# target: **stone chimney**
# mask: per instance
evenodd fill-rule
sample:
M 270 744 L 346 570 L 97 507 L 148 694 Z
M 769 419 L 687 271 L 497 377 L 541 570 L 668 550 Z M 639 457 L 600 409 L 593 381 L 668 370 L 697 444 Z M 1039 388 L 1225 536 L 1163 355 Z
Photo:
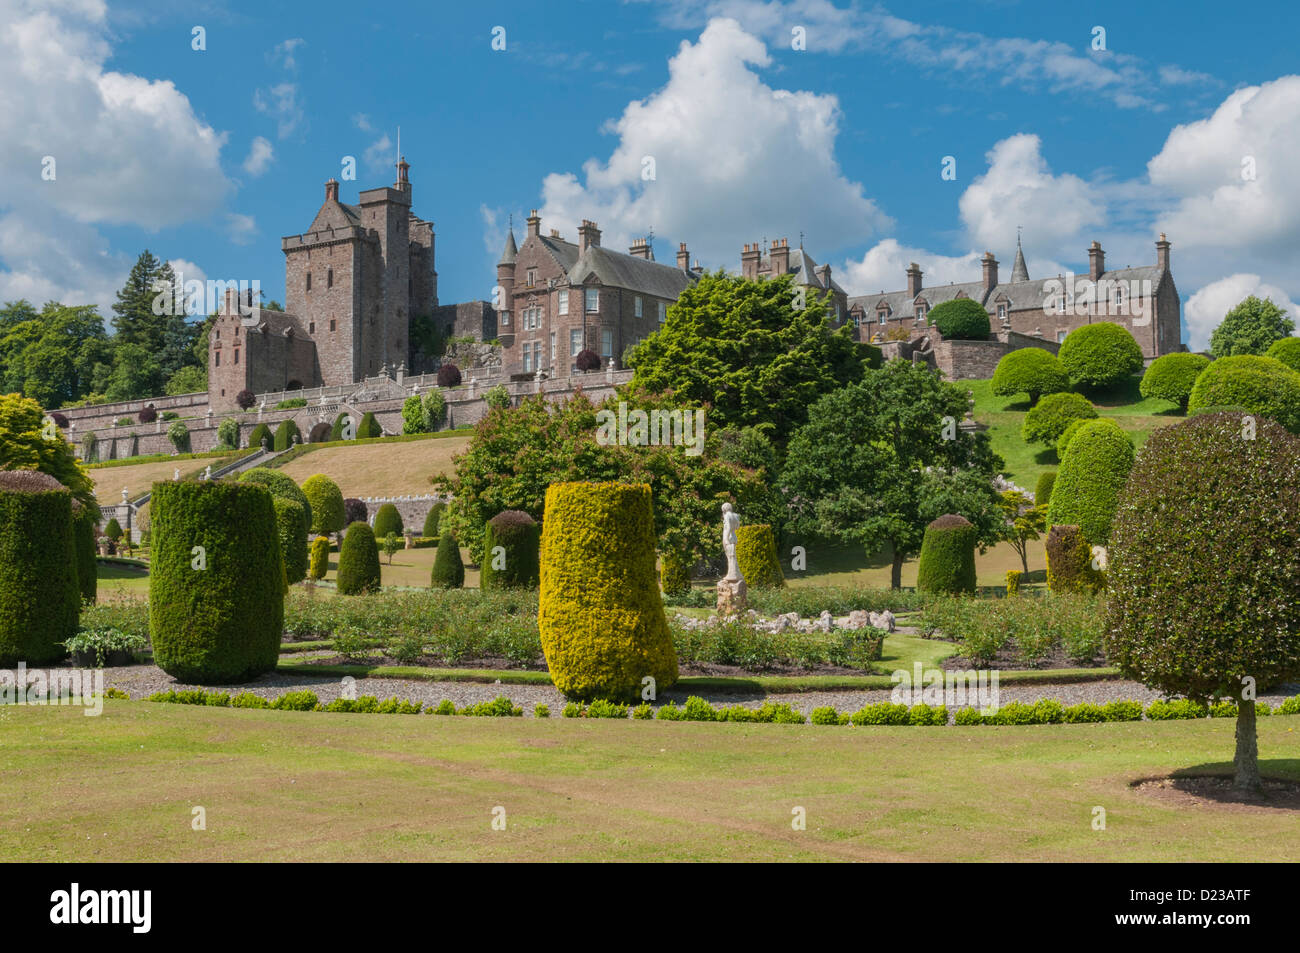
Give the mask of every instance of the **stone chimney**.
M 536 209 L 530 211 L 530 216 L 526 219 L 527 229 L 527 235 L 530 237 L 539 237 L 541 219 Z
M 1098 241 L 1094 240 L 1091 244 L 1088 251 L 1089 259 L 1089 276 L 1092 281 L 1098 281 L 1105 270 L 1104 259 L 1104 253 Z
M 333 201 L 337 202 L 339 198 L 339 184 L 336 179 L 330 178 L 325 185 L 325 195 L 326 201 Z
M 906 272 L 909 298 L 914 298 L 919 295 L 922 289 L 922 277 L 923 273 L 916 262 L 911 262 Z M 994 280 L 996 284 L 996 276 Z
M 990 251 L 986 251 L 982 260 L 982 270 L 984 291 L 986 295 L 996 287 L 998 283 L 998 263 Z
M 594 222 L 587 220 L 583 220 L 578 229 L 579 241 L 578 240 L 579 255 L 583 254 L 588 248 L 600 246 L 600 231 Z
M 634 239 L 632 244 L 629 248 L 629 253 L 631 256 L 645 260 L 654 260 L 652 249 L 648 242 L 645 238 Z
M 761 257 L 761 250 L 758 243 L 746 243 L 743 247 L 741 259 L 743 277 L 750 280 L 756 280 L 758 276 L 758 269 Z
M 1159 239 L 1156 243 L 1157 255 L 1157 267 L 1164 271 L 1168 271 L 1170 266 L 1170 250 L 1171 244 L 1166 238 L 1165 233 L 1161 233 Z
M 689 256 L 686 243 L 680 242 L 676 258 L 678 268 L 684 271 L 689 270 Z
M 787 239 L 783 238 L 772 242 L 769 249 L 771 266 L 771 273 L 773 277 L 778 277 L 789 272 L 790 267 L 789 262 L 790 253 Z

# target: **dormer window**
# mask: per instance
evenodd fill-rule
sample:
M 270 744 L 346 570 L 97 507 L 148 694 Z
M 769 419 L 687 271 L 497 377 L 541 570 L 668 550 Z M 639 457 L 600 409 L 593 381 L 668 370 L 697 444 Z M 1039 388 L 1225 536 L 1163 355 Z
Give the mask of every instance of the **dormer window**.
M 888 320 L 889 314 L 889 308 L 882 308 L 878 310 L 878 320 L 880 324 L 884 324 Z
M 999 303 L 997 306 L 997 318 L 1004 320 L 1007 318 L 1007 307 L 1006 303 Z
M 922 323 L 925 322 L 928 309 L 926 304 L 923 302 L 917 304 L 915 309 L 917 320 Z

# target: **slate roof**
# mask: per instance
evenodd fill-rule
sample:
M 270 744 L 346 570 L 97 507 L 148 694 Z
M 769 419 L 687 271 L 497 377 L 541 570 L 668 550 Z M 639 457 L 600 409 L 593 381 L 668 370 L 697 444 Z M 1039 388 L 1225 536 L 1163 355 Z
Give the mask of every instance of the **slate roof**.
M 582 285 L 593 275 L 601 284 L 641 292 L 658 298 L 675 299 L 696 280 L 696 275 L 676 267 L 609 250 L 599 246 L 591 246 L 580 257 L 576 257 L 577 247 L 566 242 L 558 243 L 566 247 L 562 252 L 568 255 L 570 248 L 575 256 L 573 264 L 565 268 L 571 285 Z M 544 240 L 549 244 L 557 242 L 554 238 Z
M 793 275 L 797 284 L 816 288 L 824 291 L 828 290 L 818 273 L 819 266 L 803 248 L 791 249 L 789 264 L 789 273 Z M 847 294 L 832 275 L 830 283 L 830 289 L 839 294 Z
M 508 233 L 508 237 L 499 264 L 503 265 L 516 263 L 517 254 L 517 247 L 512 228 Z

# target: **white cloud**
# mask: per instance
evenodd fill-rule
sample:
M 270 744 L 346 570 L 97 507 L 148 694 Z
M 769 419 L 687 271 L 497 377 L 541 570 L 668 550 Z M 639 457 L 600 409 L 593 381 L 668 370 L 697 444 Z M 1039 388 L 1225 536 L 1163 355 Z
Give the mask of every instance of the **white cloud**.
M 274 156 L 272 145 L 265 137 L 257 136 L 252 141 L 249 152 L 243 163 L 243 169 L 252 176 L 259 176 L 264 173 L 273 160 Z
M 254 91 L 253 105 L 260 112 L 274 119 L 277 124 L 277 136 L 282 139 L 289 136 L 305 122 L 305 112 L 298 100 L 298 85 L 290 82 L 283 82 L 264 90 L 260 89 Z
M 368 169 L 375 171 L 394 166 L 396 162 L 395 147 L 389 136 L 385 133 L 367 147 L 363 154 L 363 161 Z
M 279 63 L 285 70 L 294 71 L 297 67 L 295 56 L 295 51 L 307 42 L 301 38 L 289 38 L 276 45 L 268 55 L 268 59 L 274 63 Z
M 960 256 L 945 256 L 922 249 L 903 245 L 893 238 L 880 242 L 870 249 L 861 260 L 847 262 L 836 279 L 851 294 L 874 294 L 881 291 L 895 291 L 906 287 L 906 271 L 911 262 L 917 262 L 923 270 L 923 283 L 929 287 L 976 280 L 981 276 L 980 252 L 972 251 Z
M 1188 345 L 1191 350 L 1205 350 L 1208 346 L 1211 333 L 1222 321 L 1226 313 L 1248 296 L 1268 298 L 1285 310 L 1294 321 L 1297 316 L 1297 307 L 1284 290 L 1261 280 L 1258 274 L 1237 273 L 1205 285 L 1186 301 L 1182 314 L 1187 328 Z
M 205 282 L 208 277 L 205 270 L 195 263 L 189 260 L 181 258 L 172 258 L 168 262 L 179 281 L 187 282 L 193 280 Z
M 767 67 L 771 60 L 762 42 L 728 19 L 712 21 L 694 44 L 684 41 L 670 63 L 667 85 L 645 99 L 630 102 L 621 117 L 606 126 L 619 140 L 608 160 L 588 159 L 581 178 L 571 173 L 551 173 L 543 181 L 543 223 L 571 235 L 581 219 L 593 219 L 604 229 L 603 243 L 624 248 L 631 239 L 651 232 L 686 242 L 705 264 L 735 266 L 747 232 L 756 240 L 765 233 L 774 237 L 801 227 L 815 247 L 830 250 L 859 242 L 889 222 L 858 184 L 844 177 L 834 155 L 840 115 L 836 96 L 770 88 L 750 67 Z M 654 161 L 654 180 L 643 180 L 648 158 Z
M 227 217 L 227 233 L 231 241 L 236 244 L 243 245 L 251 244 L 258 232 L 254 216 L 237 213 L 229 213 Z

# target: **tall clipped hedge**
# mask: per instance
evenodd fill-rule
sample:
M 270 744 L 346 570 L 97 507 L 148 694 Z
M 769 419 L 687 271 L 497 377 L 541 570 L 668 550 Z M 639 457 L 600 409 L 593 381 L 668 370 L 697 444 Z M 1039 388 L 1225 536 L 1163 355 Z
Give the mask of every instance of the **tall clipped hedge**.
M 1254 414 L 1274 420 L 1293 433 L 1300 433 L 1300 373 L 1273 358 L 1255 355 L 1241 355 L 1216 359 L 1199 375 L 1192 390 L 1188 408 L 1193 413 L 1207 407 L 1240 406 Z
M 300 442 L 301 438 L 299 429 L 293 419 L 286 419 L 280 423 L 275 432 L 273 447 L 276 451 L 284 451 L 294 446 L 296 437 Z
M 442 502 L 435 502 L 431 507 L 426 515 L 422 528 L 422 536 L 430 539 L 438 537 L 439 533 L 440 520 L 446 508 L 446 504 Z
M 1051 470 L 1041 473 L 1036 484 L 1034 500 L 1036 506 L 1046 506 L 1050 501 L 1058 471 Z
M 1268 349 L 1265 355 L 1285 364 L 1295 370 L 1300 372 L 1300 337 L 1289 335 L 1276 341 Z
M 21 661 L 29 665 L 42 665 L 60 660 L 66 654 L 62 643 L 77 633 L 80 602 L 77 547 L 74 539 L 72 494 L 51 475 L 31 470 L 0 471 L 0 666 L 8 668 Z
M 1039 442 L 1053 447 L 1072 421 L 1081 419 L 1085 420 L 1098 418 L 1098 413 L 1090 401 L 1081 395 L 1068 392 L 1061 392 L 1044 397 L 1026 413 L 1022 423 L 1021 437 L 1028 442 Z
M 277 526 L 277 532 L 284 564 L 286 582 L 291 585 L 306 579 L 308 558 L 308 545 L 306 535 L 303 529 L 305 518 L 302 505 L 296 501 L 279 497 L 273 497 Z
M 937 327 L 945 339 L 988 340 L 991 329 L 988 313 L 980 303 L 970 298 L 958 298 L 938 304 L 929 313 L 930 323 Z
M 202 684 L 246 681 L 276 667 L 283 630 L 284 574 L 273 499 L 264 485 L 215 481 L 155 482 L 151 499 L 150 635 L 156 664 L 178 680 Z
M 272 446 L 273 440 L 273 435 L 269 427 L 266 423 L 259 423 L 250 431 L 248 446 L 253 449 L 258 449 Z
M 313 518 L 313 514 L 310 502 L 307 496 L 291 477 L 279 471 L 264 467 L 256 467 L 244 472 L 239 479 L 239 483 L 250 483 L 264 486 L 273 497 L 292 500 L 301 504 L 304 509 L 304 519 L 303 534 L 309 531 Z
M 1099 322 L 1079 327 L 1070 332 L 1060 346 L 1058 357 L 1073 386 L 1100 388 L 1112 386 L 1143 370 L 1143 356 L 1141 347 L 1127 328 L 1114 322 Z
M 337 589 L 340 594 L 351 595 L 379 591 L 381 587 L 381 571 L 375 534 L 369 525 L 363 522 L 355 522 L 349 526 L 340 549 L 337 577 Z
M 90 509 L 73 500 L 72 524 L 77 573 L 79 589 L 82 600 L 93 603 L 97 597 L 97 573 L 95 516 Z
M 946 514 L 928 523 L 924 534 L 919 558 L 917 589 L 924 591 L 947 593 L 973 593 L 976 588 L 975 553 L 977 530 L 969 520 L 957 514 Z
M 431 573 L 431 587 L 446 589 L 463 587 L 465 571 L 459 548 L 459 544 L 453 532 L 445 531 L 440 534 Z
M 309 551 L 309 578 L 319 581 L 324 578 L 327 573 L 330 548 L 330 542 L 328 538 L 323 536 L 317 536 L 311 543 Z
M 669 551 L 662 554 L 660 558 L 660 583 L 664 593 L 668 595 L 674 595 L 688 591 L 691 587 L 687 562 L 679 553 Z
M 323 474 L 314 474 L 305 480 L 301 488 L 311 507 L 311 521 L 310 532 L 318 534 L 341 532 L 345 525 L 345 513 L 344 498 L 338 485 L 330 478 Z
M 382 538 L 391 533 L 398 535 L 403 535 L 404 529 L 403 523 L 400 513 L 395 505 L 391 503 L 383 503 L 377 511 L 374 522 L 374 533 L 377 538 Z
M 1091 547 L 1078 527 L 1073 525 L 1055 525 L 1050 528 L 1045 544 L 1047 571 L 1046 575 L 1048 588 L 1053 593 L 1098 592 L 1105 586 L 1105 577 L 1102 571 L 1094 569 Z
M 772 527 L 767 524 L 754 524 L 737 527 L 736 557 L 738 566 L 748 586 L 755 588 L 784 588 L 785 581 L 776 548 Z
M 366 412 L 357 428 L 356 435 L 357 439 L 363 439 L 376 438 L 382 436 L 383 432 L 373 412 Z
M 541 528 L 528 513 L 518 510 L 506 510 L 486 522 L 484 532 L 484 555 L 482 563 L 480 588 L 484 590 L 510 588 L 530 588 L 539 585 L 539 553 Z M 501 546 L 502 552 L 495 552 Z
M 572 697 L 620 699 L 636 697 L 646 677 L 653 678 L 658 692 L 677 682 L 677 660 L 656 578 L 654 522 L 649 484 L 557 483 L 547 488 L 541 552 L 541 586 L 538 621 L 541 640 L 553 682 L 560 691 Z
M 1073 439 L 1062 463 L 1053 489 L 1048 515 L 1048 524 L 1077 525 L 1089 544 L 1105 545 L 1109 540 L 1111 524 L 1126 480 L 1134 462 L 1133 444 L 1127 434 L 1112 420 L 1100 419 L 1083 425 Z
M 1205 355 L 1187 352 L 1179 352 L 1160 356 L 1154 360 L 1143 375 L 1139 389 L 1141 397 L 1163 399 L 1176 403 L 1182 412 L 1186 413 L 1192 389 L 1198 376 L 1211 362 Z
M 1032 405 L 1043 395 L 1067 391 L 1069 387 L 1069 377 L 1056 356 L 1043 348 L 1025 347 L 1006 354 L 998 363 L 991 381 L 991 392 L 998 396 L 1013 396 L 1020 393 L 1027 394 Z
M 330 441 L 339 441 L 345 439 L 346 423 L 350 418 L 350 414 L 345 411 L 338 414 L 332 424 L 330 436 Z M 353 437 L 357 436 L 354 430 Z

